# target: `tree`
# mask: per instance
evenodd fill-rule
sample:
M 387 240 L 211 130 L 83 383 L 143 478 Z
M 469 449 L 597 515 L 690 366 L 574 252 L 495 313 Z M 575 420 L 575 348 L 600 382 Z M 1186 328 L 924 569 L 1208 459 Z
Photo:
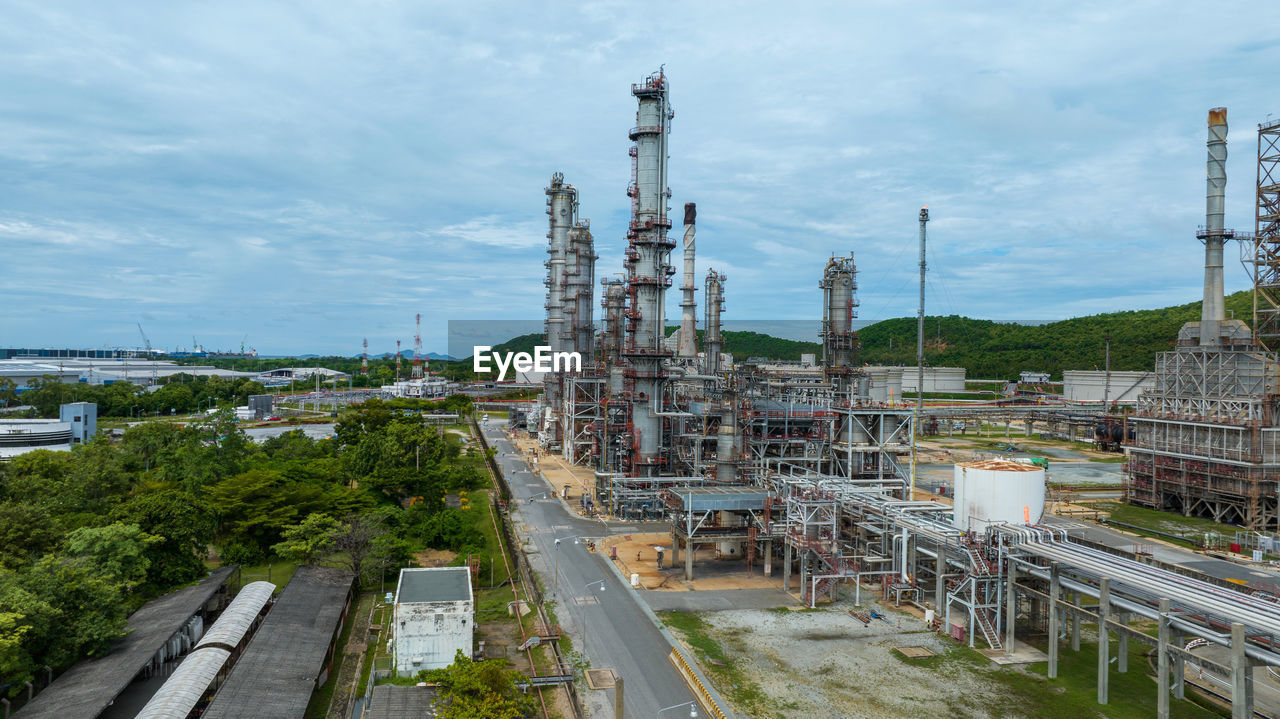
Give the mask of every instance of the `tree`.
M 0 377 L 0 402 L 4 402 L 3 406 L 7 407 L 17 396 L 16 388 L 16 384 L 10 377 Z
M 388 533 L 384 519 L 375 513 L 349 514 L 344 525 L 344 531 L 336 535 L 334 548 L 345 560 L 345 566 L 356 576 L 358 581 L 363 581 L 376 570 L 380 571 L 384 566 L 386 555 L 379 550 L 385 547 L 380 545 L 378 540 Z
M 289 481 L 280 472 L 264 469 L 252 469 L 224 480 L 209 489 L 208 495 L 221 521 L 220 535 L 224 541 L 239 545 L 248 550 L 256 549 L 259 554 L 280 540 L 282 531 L 300 516 L 325 509 L 324 493 L 321 489 Z M 241 562 L 245 559 L 249 555 L 241 555 Z
M 92 562 L 92 568 L 126 591 L 131 591 L 147 578 L 147 570 L 151 563 L 146 554 L 147 548 L 162 543 L 164 538 L 144 532 L 136 525 L 117 522 L 103 527 L 80 528 L 67 535 L 67 551 L 70 556 L 86 558 Z
M 66 667 L 86 655 L 92 655 L 105 651 L 113 640 L 121 636 L 126 628 L 130 602 L 119 586 L 94 568 L 87 558 L 48 555 L 35 564 L 29 571 L 18 577 L 21 587 L 28 596 L 25 613 L 21 604 L 9 605 L 7 597 L 3 604 L 8 612 L 11 605 L 28 615 L 32 628 L 25 641 L 27 653 L 41 663 L 57 667 Z
M 57 518 L 33 504 L 25 502 L 2 502 L 0 506 L 0 567 L 16 568 L 34 561 L 44 554 L 53 550 L 62 538 L 63 531 Z
M 304 564 L 313 564 L 326 557 L 333 551 L 336 537 L 349 529 L 327 514 L 311 513 L 299 523 L 286 528 L 283 532 L 283 541 L 273 546 L 272 551 L 283 558 L 295 560 Z
M 473 662 L 459 650 L 452 665 L 443 669 L 420 672 L 419 679 L 438 683 L 443 706 L 435 715 L 440 719 L 519 719 L 533 709 L 533 699 L 519 690 L 517 683 L 525 679 L 519 671 L 504 669 L 502 663 L 496 660 Z
M 127 520 L 137 525 L 142 531 L 161 537 L 161 541 L 148 545 L 144 553 L 150 564 L 147 572 L 146 587 L 149 593 L 159 593 L 202 577 L 206 572 L 203 560 L 213 539 L 215 526 L 213 513 L 208 504 L 191 494 L 181 490 L 168 488 L 138 493 L 126 503 L 118 507 L 113 516 L 118 520 Z

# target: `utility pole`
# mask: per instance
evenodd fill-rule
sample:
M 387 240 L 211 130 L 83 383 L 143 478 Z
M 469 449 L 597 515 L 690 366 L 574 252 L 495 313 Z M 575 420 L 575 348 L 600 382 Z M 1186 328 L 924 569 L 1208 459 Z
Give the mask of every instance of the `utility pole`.
M 1109 414 L 1110 406 L 1110 382 L 1111 378 L 1110 365 L 1110 333 L 1105 334 L 1105 360 L 1104 403 L 1104 414 Z

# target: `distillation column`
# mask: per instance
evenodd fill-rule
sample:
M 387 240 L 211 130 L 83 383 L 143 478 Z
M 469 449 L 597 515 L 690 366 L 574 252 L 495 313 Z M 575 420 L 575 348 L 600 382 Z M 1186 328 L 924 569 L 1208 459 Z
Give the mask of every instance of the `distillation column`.
M 674 244 L 666 237 L 672 223 L 667 216 L 667 203 L 670 193 L 667 187 L 668 135 L 673 114 L 668 102 L 668 82 L 660 71 L 632 87 L 632 94 L 638 99 L 637 124 L 629 133 L 634 143 L 634 183 L 627 191 L 632 197 L 632 219 L 629 227 L 626 260 L 629 287 L 628 332 L 623 354 L 630 363 L 630 373 L 634 384 L 631 419 L 634 451 L 632 461 L 635 476 L 656 476 L 660 468 L 663 418 L 659 415 L 665 370 L 662 361 L 668 354 L 663 346 L 665 317 L 664 298 L 674 270 L 667 261 Z
M 566 264 L 569 252 L 569 232 L 573 225 L 577 209 L 577 193 L 574 187 L 565 183 L 563 173 L 555 172 L 546 190 L 547 213 L 549 217 L 547 275 L 546 315 L 545 326 L 546 342 L 552 352 L 564 351 L 566 347 L 566 323 L 565 308 L 566 286 Z M 562 383 L 558 373 L 548 373 L 544 378 L 543 406 L 545 415 L 537 419 L 543 446 L 551 446 L 562 440 L 562 426 L 553 415 L 562 408 Z
M 856 315 L 856 268 L 852 254 L 847 258 L 831 258 L 824 269 L 823 277 L 818 286 L 824 291 L 823 324 L 822 329 L 824 374 L 828 382 L 832 383 L 837 394 L 843 394 L 848 399 L 853 393 L 852 381 L 857 343 L 857 334 L 853 327 L 853 319 Z
M 1224 240 L 1235 234 L 1224 231 L 1224 200 L 1226 180 L 1225 164 L 1227 157 L 1226 137 L 1228 128 L 1226 108 L 1211 108 L 1208 117 L 1208 142 L 1206 204 L 1206 221 L 1204 230 L 1196 234 L 1205 242 L 1205 263 L 1204 290 L 1199 341 L 1200 346 L 1219 346 L 1222 338 L 1222 325 L 1225 320 L 1223 270 L 1223 254 Z
M 595 331 L 594 322 L 594 274 L 595 262 L 598 258 L 594 251 L 594 245 L 589 220 L 576 221 L 569 233 L 569 243 L 575 263 L 569 276 L 571 290 L 565 299 L 566 311 L 572 306 L 572 321 L 568 328 L 573 344 L 569 349 L 581 355 L 584 366 L 591 361 L 594 354 Z
M 724 295 L 723 284 L 727 278 L 713 269 L 709 269 L 705 282 L 704 300 L 705 304 L 705 322 L 703 375 L 715 375 L 720 371 L 721 351 L 723 344 L 721 329 L 721 316 L 724 306 Z
M 685 230 L 683 241 L 683 253 L 682 320 L 679 332 L 677 355 L 683 358 L 697 358 L 696 332 L 696 309 L 694 297 L 695 287 L 695 231 L 696 209 L 695 203 L 686 203 L 684 219 Z

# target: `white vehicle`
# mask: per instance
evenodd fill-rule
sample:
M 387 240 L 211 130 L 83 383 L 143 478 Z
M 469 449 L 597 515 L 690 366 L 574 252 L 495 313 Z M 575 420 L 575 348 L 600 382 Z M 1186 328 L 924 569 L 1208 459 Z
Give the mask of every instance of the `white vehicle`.
M 482 416 L 482 423 L 487 423 L 489 420 L 489 416 L 487 413 Z

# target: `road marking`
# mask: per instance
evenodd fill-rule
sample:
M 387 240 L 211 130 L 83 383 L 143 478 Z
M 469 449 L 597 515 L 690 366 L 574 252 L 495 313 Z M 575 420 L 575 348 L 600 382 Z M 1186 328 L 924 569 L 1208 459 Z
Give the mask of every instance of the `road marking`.
M 598 597 L 592 596 L 578 596 L 573 598 L 574 603 L 581 606 L 590 605 L 598 605 L 599 601 Z

